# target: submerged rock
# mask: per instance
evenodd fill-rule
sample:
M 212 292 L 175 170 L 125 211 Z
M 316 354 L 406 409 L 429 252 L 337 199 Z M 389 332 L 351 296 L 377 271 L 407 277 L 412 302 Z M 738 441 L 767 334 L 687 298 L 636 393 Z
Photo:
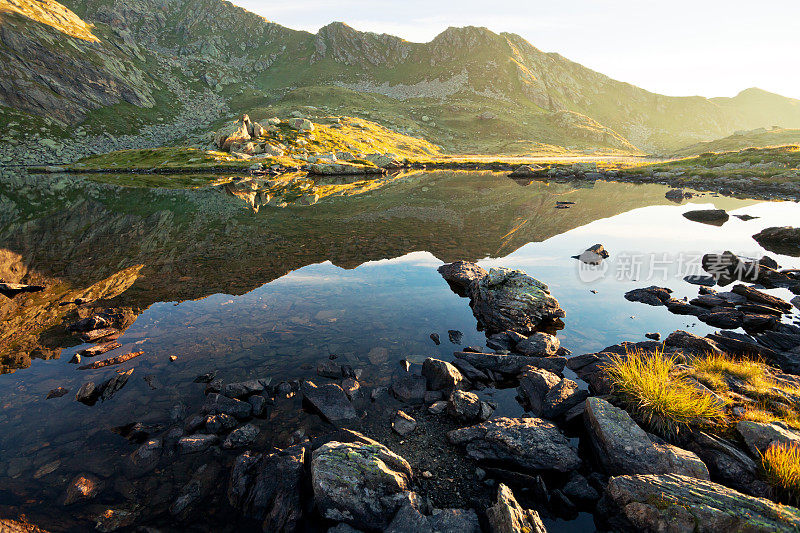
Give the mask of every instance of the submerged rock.
M 518 394 L 524 406 L 535 415 L 550 419 L 556 418 L 564 414 L 570 409 L 587 399 L 588 391 L 580 389 L 577 383 L 540 368 L 527 367 L 519 377 Z
M 483 327 L 490 333 L 502 332 L 508 330 L 514 331 L 527 335 L 533 334 L 538 327 L 552 325 L 555 320 L 565 316 L 565 312 L 561 309 L 557 300 L 550 295 L 547 285 L 529 276 L 522 271 L 503 268 L 493 268 L 475 284 L 472 293 L 472 304 L 473 313 Z
M 528 470 L 554 470 L 564 472 L 576 469 L 581 465 L 581 460 L 567 439 L 554 424 L 538 418 L 510 418 L 502 417 L 469 427 L 450 431 L 447 436 L 451 443 L 465 446 L 469 456 L 477 460 L 495 461 L 510 464 Z
M 102 482 L 91 474 L 83 474 L 75 477 L 68 486 L 64 502 L 64 506 L 79 502 L 83 502 L 94 498 L 100 491 L 102 487 Z M 0 531 L 3 530 L 1 523 L 0 525 Z
M 798 531 L 800 527 L 800 510 L 772 502 L 766 499 L 751 497 L 713 482 L 675 474 L 651 475 L 628 475 L 611 478 L 605 493 L 610 507 L 628 520 L 636 530 L 650 532 L 673 531 L 691 531 L 699 533 L 711 533 L 740 531 L 768 533 Z
M 800 255 L 800 228 L 786 226 L 784 227 L 769 227 L 754 235 L 753 239 L 766 249 L 773 252 L 796 257 Z
M 348 443 L 334 441 L 325 444 L 313 452 L 311 464 L 312 486 L 316 505 L 324 518 L 348 523 L 354 527 L 366 530 L 383 530 L 388 526 L 395 513 L 410 497 L 412 471 L 407 461 L 380 444 Z

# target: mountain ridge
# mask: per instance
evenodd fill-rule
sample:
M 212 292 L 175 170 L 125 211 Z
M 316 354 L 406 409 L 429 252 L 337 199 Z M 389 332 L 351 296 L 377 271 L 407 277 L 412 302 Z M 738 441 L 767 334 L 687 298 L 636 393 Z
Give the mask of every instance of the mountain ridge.
M 786 128 L 800 128 L 800 101 L 749 88 L 734 97 L 664 96 L 612 78 L 552 52 L 543 52 L 516 33 L 496 33 L 484 27 L 449 27 L 427 43 L 414 43 L 392 35 L 358 31 L 343 22 L 331 22 L 313 33 L 287 28 L 228 2 L 217 0 L 65 0 L 65 5 L 100 35 L 100 45 L 113 49 L 104 63 L 124 66 L 140 82 L 127 97 L 120 89 L 119 76 L 111 76 L 118 92 L 109 91 L 108 98 L 85 98 L 78 87 L 53 87 L 52 78 L 42 81 L 63 107 L 65 99 L 76 111 L 72 120 L 62 114 L 58 119 L 74 125 L 97 110 L 121 100 L 138 107 L 155 106 L 154 98 L 146 91 L 176 83 L 193 90 L 211 90 L 229 99 L 232 112 L 250 111 L 247 106 L 280 108 L 297 102 L 303 95 L 314 94 L 319 101 L 307 103 L 345 114 L 363 114 L 432 141 L 454 152 L 523 152 L 540 142 L 579 149 L 603 147 L 635 152 L 666 153 L 694 143 L 727 137 L 736 131 L 777 125 Z M 26 106 L 13 96 L 25 93 L 27 78 L 23 63 L 0 88 L 0 105 L 41 114 L 48 104 Z M 6 21 L 0 28 L 0 53 L 6 47 Z M 147 64 L 167 64 L 165 71 L 156 73 Z M 0 0 L 0 8 L 10 0 Z

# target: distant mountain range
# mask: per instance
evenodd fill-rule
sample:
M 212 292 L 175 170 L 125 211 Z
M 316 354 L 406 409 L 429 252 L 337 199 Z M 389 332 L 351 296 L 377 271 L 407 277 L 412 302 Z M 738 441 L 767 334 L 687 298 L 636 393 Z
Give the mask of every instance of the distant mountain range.
M 390 35 L 359 32 L 340 22 L 331 23 L 313 34 L 283 27 L 225 1 L 211 0 L 66 0 L 66 7 L 51 0 L 0 0 L 0 105 L 74 125 L 85 121 L 87 129 L 120 128 L 109 108 L 122 112 L 132 127 L 179 113 L 187 91 L 212 91 L 226 98 L 232 113 L 256 109 L 281 110 L 304 105 L 334 113 L 366 116 L 407 133 L 417 134 L 456 152 L 523 153 L 551 145 L 576 149 L 611 148 L 632 152 L 669 153 L 693 144 L 725 137 L 737 131 L 766 127 L 800 128 L 800 101 L 752 88 L 732 98 L 674 97 L 660 95 L 608 77 L 555 54 L 540 51 L 518 35 L 472 27 L 447 29 L 429 43 L 412 43 Z

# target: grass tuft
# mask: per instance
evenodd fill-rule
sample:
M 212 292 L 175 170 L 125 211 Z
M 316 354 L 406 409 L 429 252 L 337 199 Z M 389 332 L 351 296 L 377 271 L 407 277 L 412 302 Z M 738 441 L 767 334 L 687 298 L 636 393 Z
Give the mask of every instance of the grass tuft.
M 637 350 L 622 356 L 614 356 L 605 370 L 613 383 L 613 392 L 624 405 L 626 409 L 651 429 L 660 434 L 675 435 L 691 427 L 705 427 L 717 425 L 725 421 L 724 410 L 718 399 L 692 385 L 686 378 L 676 375 L 674 358 L 665 355 L 661 352 L 648 352 Z
M 769 447 L 762 456 L 762 464 L 768 483 L 778 492 L 776 496 L 794 504 L 800 501 L 800 449 L 795 445 L 784 443 L 776 443 Z

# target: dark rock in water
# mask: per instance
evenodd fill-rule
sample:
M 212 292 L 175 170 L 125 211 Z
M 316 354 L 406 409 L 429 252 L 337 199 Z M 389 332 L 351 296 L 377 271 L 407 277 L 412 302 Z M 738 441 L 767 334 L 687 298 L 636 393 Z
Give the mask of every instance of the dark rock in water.
M 94 405 L 99 398 L 100 392 L 97 388 L 93 382 L 87 382 L 82 385 L 76 394 L 76 400 L 87 405 Z
M 493 354 L 470 352 L 455 352 L 455 357 L 463 359 L 475 367 L 481 370 L 495 372 L 502 374 L 516 376 L 525 368 L 529 366 L 545 369 L 557 374 L 562 372 L 567 361 L 565 357 L 531 357 L 519 355 L 513 355 Z
M 153 374 L 149 374 L 143 377 L 144 381 L 148 384 L 148 387 L 152 390 L 156 390 L 162 387 L 160 382 L 157 377 Z
M 385 530 L 398 509 L 413 497 L 410 491 L 413 474 L 407 461 L 381 444 L 346 443 L 334 441 L 323 445 L 312 453 L 311 469 L 312 485 L 316 507 L 324 518 L 345 522 L 356 528 L 364 530 Z
M 450 396 L 447 403 L 447 411 L 448 415 L 459 421 L 471 423 L 487 420 L 491 415 L 494 409 L 487 403 L 480 400 L 476 394 L 459 390 L 454 390 Z
M 732 443 L 722 438 L 702 432 L 696 432 L 687 448 L 699 456 L 708 467 L 712 477 L 739 491 L 759 497 L 768 497 L 770 492 L 769 485 L 759 478 L 759 467 L 752 458 Z
M 749 300 L 758 304 L 766 305 L 785 312 L 792 310 L 792 304 L 781 299 L 748 286 L 739 284 L 732 287 L 731 291 L 736 294 L 742 295 Z
M 207 397 L 205 402 L 201 409 L 201 413 L 206 415 L 225 414 L 229 415 L 241 420 L 250 417 L 252 413 L 252 407 L 249 403 L 222 395 L 217 393 L 210 393 Z
M 10 283 L 0 283 L 0 294 L 1 294 L 9 298 L 13 298 L 19 294 L 38 292 L 44 290 L 45 286 L 35 285 L 30 285 Z
M 722 354 L 723 350 L 712 340 L 708 338 L 699 336 L 682 330 L 676 330 L 667 337 L 664 342 L 665 346 L 678 348 L 685 352 L 696 355 L 713 354 Z
M 508 177 L 515 178 L 531 178 L 540 175 L 544 168 L 538 165 L 519 165 L 513 172 L 508 175 Z
M 569 379 L 562 378 L 555 374 L 546 370 L 532 367 L 528 367 L 519 377 L 518 393 L 523 405 L 535 415 L 550 419 L 559 417 L 576 405 L 584 401 L 588 395 L 588 391 L 580 389 L 577 383 Z
M 763 532 L 796 531 L 800 529 L 800 509 L 778 504 L 765 499 L 748 496 L 714 482 L 674 474 L 652 475 L 627 475 L 610 478 L 605 495 L 609 511 L 619 513 L 638 531 L 693 531 L 699 533 L 711 533 L 741 531 Z
M 587 249 L 579 255 L 573 256 L 573 258 L 578 259 L 584 263 L 592 265 L 596 265 L 600 264 L 602 260 L 608 258 L 609 254 L 605 249 L 602 244 L 595 244 Z
M 768 256 L 763 256 L 758 262 L 759 266 L 770 269 L 777 270 L 779 266 L 776 260 Z
M 448 335 L 449 341 L 453 344 L 461 344 L 463 336 L 463 333 L 457 330 L 448 330 Z
M 110 351 L 121 347 L 121 343 L 114 341 L 105 342 L 80 351 L 79 350 L 78 355 L 86 357 L 94 357 L 106 353 Z
M 437 346 L 441 344 L 440 338 L 438 334 L 436 333 L 431 333 L 430 336 L 431 340 L 435 343 L 433 344 L 437 345 Z
M 743 315 L 740 311 L 733 309 L 726 309 L 716 308 L 710 312 L 699 315 L 698 318 L 705 323 L 714 327 L 725 329 L 736 329 L 742 326 L 743 322 Z
M 349 399 L 342 388 L 337 384 L 333 383 L 329 383 L 319 387 L 310 381 L 304 381 L 301 386 L 301 390 L 305 402 L 322 415 L 324 419 L 333 424 L 339 424 L 352 422 L 358 419 L 357 415 Z
M 235 428 L 238 422 L 233 416 L 223 413 L 206 416 L 202 425 L 205 429 L 206 433 L 220 434 L 229 431 L 234 428 Z
M 686 198 L 691 198 L 693 193 L 685 192 L 681 189 L 669 189 L 665 194 L 665 198 L 677 203 L 681 202 Z
M 251 424 L 246 424 L 232 431 L 223 442 L 222 447 L 226 449 L 232 449 L 245 447 L 253 443 L 258 436 L 260 432 L 259 428 Z
M 215 369 L 214 371 L 208 372 L 204 374 L 199 375 L 194 379 L 194 383 L 211 383 L 216 378 L 217 372 Z
M 550 506 L 558 516 L 560 516 L 568 520 L 572 520 L 578 517 L 578 511 L 577 507 L 564 493 L 559 490 L 553 490 L 551 493 Z
M 729 251 L 726 251 L 721 254 L 706 254 L 702 257 L 701 264 L 703 269 L 711 275 L 722 285 L 726 285 L 735 280 L 741 280 L 756 281 L 758 274 L 758 269 L 755 264 L 745 262 L 735 254 Z
M 747 221 L 755 219 L 760 218 L 760 217 L 748 215 L 749 214 L 744 214 L 740 215 L 732 215 L 735 217 L 743 221 Z
M 565 313 L 560 307 L 557 300 L 551 296 L 546 285 L 521 271 L 502 268 L 492 268 L 488 275 L 481 278 L 473 287 L 471 304 L 473 309 L 473 313 L 483 327 L 490 333 L 512 330 L 525 335 L 532 335 L 538 328 L 551 325 L 556 319 L 564 317 Z
M 317 365 L 316 371 L 319 376 L 335 379 L 343 377 L 342 366 L 338 363 L 329 359 L 325 359 L 319 361 Z
M 585 414 L 586 426 L 598 459 L 611 475 L 628 474 L 653 474 L 676 473 L 690 476 L 700 479 L 709 479 L 709 473 L 703 462 L 694 454 L 671 445 L 654 443 L 645 431 L 641 429 L 625 411 L 613 406 L 601 398 L 593 397 L 588 399 Z
M 250 403 L 252 407 L 252 412 L 253 416 L 260 417 L 264 415 L 266 411 L 267 402 L 265 397 L 260 395 L 255 395 L 248 398 L 248 403 Z
M 691 284 L 705 286 L 710 287 L 716 285 L 716 280 L 713 276 L 695 275 L 688 275 L 683 278 L 683 280 Z
M 541 332 L 537 332 L 515 344 L 515 351 L 524 355 L 534 357 L 547 357 L 554 356 L 558 353 L 560 346 L 560 341 L 553 335 Z
M 266 379 L 258 379 L 227 384 L 222 388 L 221 393 L 229 398 L 236 399 L 246 399 L 249 395 L 260 393 L 264 391 L 265 385 L 272 381 L 270 377 Z
M 182 489 L 180 493 L 169 509 L 171 515 L 181 521 L 187 521 L 194 515 L 200 511 L 202 504 L 214 491 L 217 487 L 221 472 L 220 467 L 215 463 L 208 463 L 201 466 L 195 471 L 190 480 Z
M 181 454 L 185 454 L 201 452 L 218 443 L 219 439 L 216 435 L 210 434 L 197 434 L 183 437 L 178 440 L 177 445 L 178 450 Z
M 752 236 L 762 247 L 772 252 L 795 257 L 800 257 L 800 228 L 786 226 L 784 227 L 773 227 L 767 228 Z
M 574 471 L 567 482 L 562 489 L 564 494 L 572 500 L 581 503 L 590 503 L 595 502 L 600 499 L 600 495 L 584 476 Z
M 85 502 L 92 499 L 101 491 L 103 484 L 98 478 L 90 474 L 84 474 L 74 477 L 67 488 L 64 504 L 65 506 L 80 502 Z M 36 530 L 30 529 L 31 533 L 36 533 Z M 5 531 L 4 526 L 1 530 Z
M 432 358 L 428 358 L 423 362 L 422 371 L 422 375 L 425 377 L 427 389 L 434 391 L 444 390 L 449 392 L 455 389 L 462 389 L 469 388 L 469 383 L 455 366 L 447 362 Z
M 162 455 L 163 449 L 163 444 L 161 439 L 152 439 L 143 443 L 127 457 L 123 465 L 125 473 L 128 477 L 139 477 L 155 469 Z
M 456 289 L 459 294 L 463 296 L 470 296 L 472 285 L 482 278 L 488 275 L 487 271 L 473 262 L 465 261 L 457 261 L 452 263 L 443 265 L 438 268 L 438 271 L 449 284 Z
M 63 387 L 59 387 L 55 389 L 53 389 L 47 394 L 46 399 L 57 398 L 59 398 L 69 393 L 69 389 L 67 389 Z
M 117 372 L 117 375 L 111 378 L 99 386 L 98 388 L 100 392 L 99 396 L 102 401 L 105 401 L 110 399 L 120 390 L 124 387 L 133 372 L 133 369 L 128 369 L 130 370 Z
M 100 329 L 92 330 L 83 333 L 80 337 L 83 342 L 95 342 L 100 341 L 109 342 L 119 337 L 121 332 L 117 329 L 113 328 L 104 328 Z
M 479 461 L 506 463 L 527 470 L 552 470 L 565 472 L 577 469 L 581 464 L 581 460 L 567 439 L 554 424 L 539 418 L 511 418 L 501 417 L 469 427 L 448 432 L 448 439 L 451 443 L 465 446 L 468 455 Z
M 653 332 L 651 333 L 646 333 L 645 336 L 647 338 L 655 341 L 659 341 L 661 338 L 661 334 L 657 332 Z
M 399 409 L 395 414 L 392 423 L 392 429 L 400 435 L 405 436 L 411 433 L 416 429 L 418 424 L 415 419 Z
M 164 430 L 164 426 L 160 424 L 147 424 L 140 422 L 135 422 L 110 428 L 112 432 L 119 435 L 133 443 L 141 443 L 150 438 L 152 434 L 160 433 Z
M 743 318 L 742 327 L 749 333 L 759 332 L 768 329 L 773 329 L 777 323 L 776 317 L 773 315 L 764 314 L 744 313 Z
M 707 210 L 696 210 L 684 212 L 683 216 L 692 221 L 713 225 L 720 226 L 729 220 L 729 215 L 724 210 L 711 209 Z
M 104 313 L 100 313 L 84 318 L 67 326 L 67 330 L 71 332 L 87 332 L 93 330 L 111 327 L 113 324 L 113 319 L 108 315 Z
M 629 301 L 645 303 L 645 304 L 653 306 L 659 306 L 663 305 L 671 299 L 672 290 L 668 288 L 653 286 L 651 286 L 646 288 L 634 289 L 625 293 L 624 297 Z
M 491 532 L 504 533 L 548 533 L 536 510 L 523 509 L 517 502 L 510 488 L 501 483 L 498 488 L 497 499 L 494 505 L 487 509 L 486 513 Z
M 406 372 L 393 381 L 390 389 L 393 395 L 401 401 L 408 403 L 423 403 L 426 390 L 426 378 L 418 375 Z
M 301 501 L 301 491 L 305 476 L 303 467 L 307 451 L 303 446 L 297 445 L 271 454 L 263 455 L 248 451 L 237 457 L 232 468 L 228 485 L 228 500 L 232 507 L 240 511 L 244 517 L 259 522 L 263 532 L 282 531 L 296 531 L 303 512 Z
M 681 315 L 687 315 L 698 316 L 707 312 L 707 309 L 698 306 L 692 305 L 683 300 L 679 300 L 671 297 L 665 304 L 667 308 L 671 313 Z
M 455 358 L 451 364 L 457 368 L 461 373 L 465 377 L 471 382 L 484 382 L 489 381 L 488 376 L 482 371 L 463 359 Z

